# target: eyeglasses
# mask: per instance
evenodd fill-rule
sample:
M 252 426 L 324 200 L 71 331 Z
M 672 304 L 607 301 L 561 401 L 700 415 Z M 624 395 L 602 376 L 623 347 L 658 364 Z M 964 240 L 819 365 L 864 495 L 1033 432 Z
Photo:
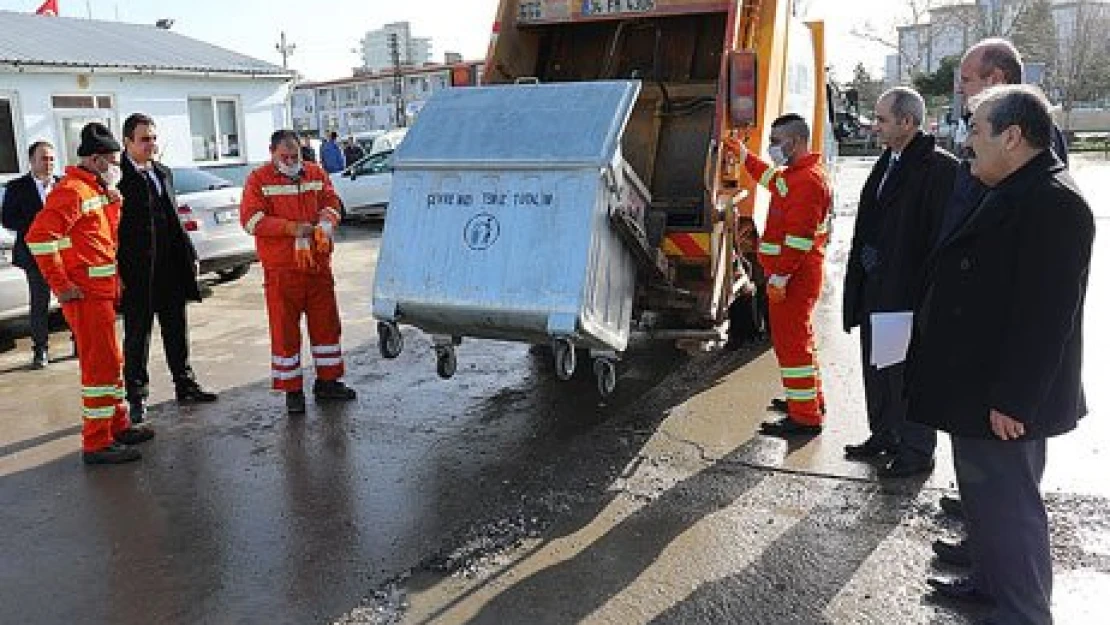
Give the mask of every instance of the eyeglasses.
M 138 140 L 143 143 L 154 143 L 157 139 L 157 135 L 149 135 L 145 136 L 139 138 Z

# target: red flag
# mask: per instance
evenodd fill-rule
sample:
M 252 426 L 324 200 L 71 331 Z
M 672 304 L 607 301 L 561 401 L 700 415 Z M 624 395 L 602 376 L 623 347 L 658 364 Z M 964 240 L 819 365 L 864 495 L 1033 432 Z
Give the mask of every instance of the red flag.
M 45 0 L 35 13 L 39 15 L 57 16 L 59 12 L 58 7 L 57 0 Z

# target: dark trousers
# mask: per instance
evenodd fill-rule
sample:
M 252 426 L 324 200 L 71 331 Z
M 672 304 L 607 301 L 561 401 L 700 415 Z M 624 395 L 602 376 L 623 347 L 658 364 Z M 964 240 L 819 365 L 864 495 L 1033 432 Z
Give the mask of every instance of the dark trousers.
M 186 304 L 182 302 L 158 307 L 147 307 L 140 310 L 129 310 L 126 306 L 123 312 L 124 328 L 124 376 L 128 401 L 133 403 L 147 398 L 149 381 L 148 365 L 150 344 L 154 318 L 158 319 L 165 356 L 176 388 L 188 387 L 194 383 L 195 375 L 189 363 L 189 346 Z
M 40 270 L 35 264 L 25 269 L 29 292 L 30 310 L 29 320 L 33 345 L 36 350 L 47 350 L 49 340 L 49 310 L 51 291 Z
M 936 431 L 932 428 L 906 419 L 908 403 L 904 387 L 905 364 L 901 363 L 880 369 L 870 365 L 872 333 L 869 316 L 860 326 L 863 377 L 869 427 L 872 436 L 884 444 L 897 446 L 898 453 L 921 459 L 933 457 L 937 441 Z
M 997 609 L 993 622 L 1009 625 L 1050 625 L 1053 621 L 1050 608 L 1053 581 L 1048 520 L 1040 489 L 1046 458 L 1046 443 L 1043 439 L 1020 442 L 969 438 L 952 436 L 956 476 L 966 518 L 965 524 L 975 571 L 975 580 L 995 598 Z

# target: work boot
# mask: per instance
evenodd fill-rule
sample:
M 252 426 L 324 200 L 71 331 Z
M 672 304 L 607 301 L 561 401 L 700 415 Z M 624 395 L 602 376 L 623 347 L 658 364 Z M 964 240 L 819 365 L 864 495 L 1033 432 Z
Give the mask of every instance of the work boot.
M 49 363 L 49 359 L 47 349 L 36 347 L 33 351 L 33 355 L 30 368 L 34 370 L 40 370 L 46 368 Z
M 306 413 L 306 401 L 304 391 L 291 391 L 286 393 L 286 403 L 287 413 L 291 415 L 298 415 Z
M 141 452 L 137 449 L 117 442 L 99 450 L 82 452 L 82 459 L 84 463 L 88 465 L 105 464 L 123 464 L 141 459 Z
M 141 425 L 133 423 L 131 427 L 121 431 L 114 436 L 117 443 L 130 446 L 140 444 L 148 441 L 154 438 L 155 434 L 153 429 L 146 425 Z
M 350 401 L 356 399 L 357 393 L 341 381 L 337 380 L 321 380 L 317 379 L 314 383 L 313 390 L 313 394 L 316 400 L 321 401 Z

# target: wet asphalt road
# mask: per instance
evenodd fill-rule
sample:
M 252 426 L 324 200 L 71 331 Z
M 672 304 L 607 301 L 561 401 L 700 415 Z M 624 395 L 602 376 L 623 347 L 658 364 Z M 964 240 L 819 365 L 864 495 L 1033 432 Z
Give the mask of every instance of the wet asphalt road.
M 800 447 L 754 435 L 767 399 L 776 394 L 774 361 L 763 345 L 736 352 L 686 355 L 664 345 L 639 345 L 622 366 L 618 395 L 606 406 L 595 400 L 592 375 L 558 382 L 546 353 L 520 345 L 472 341 L 459 348 L 459 374 L 450 382 L 437 379 L 428 338 L 406 329 L 406 351 L 394 362 L 378 356 L 368 299 L 380 232 L 374 225 L 348 228 L 339 247 L 338 277 L 350 382 L 361 393 L 356 403 L 338 407 L 311 406 L 305 418 L 287 419 L 280 397 L 268 391 L 268 342 L 258 269 L 236 283 L 215 285 L 207 302 L 191 309 L 194 366 L 203 383 L 222 393 L 212 406 L 177 407 L 158 348 L 152 366 L 157 436 L 134 466 L 85 468 L 77 460 L 77 363 L 58 361 L 46 372 L 23 371 L 28 345 L 0 357 L 0 622 L 23 623 L 965 623 L 968 613 L 923 597 L 929 538 L 957 527 L 935 515 L 935 499 L 953 484 L 946 456 L 931 480 L 880 485 L 869 466 L 842 461 L 840 448 L 865 435 L 854 338 L 838 332 L 837 289 L 855 196 L 870 163 L 852 159 L 842 165 L 840 205 L 820 328 L 832 422 L 825 435 Z M 1052 445 L 1048 477 L 1058 569 L 1057 614 L 1061 623 L 1094 623 L 1098 598 L 1110 590 L 1110 487 L 1104 477 L 1110 426 L 1104 422 L 1106 356 L 1090 346 L 1110 344 L 1106 331 L 1092 321 L 1110 314 L 1106 237 L 1100 238 L 1088 307 L 1088 383 L 1093 413 L 1079 433 Z M 1086 189 L 1104 188 L 1110 163 L 1080 160 L 1075 172 Z M 1110 216 L 1110 203 L 1092 194 L 1101 227 Z

